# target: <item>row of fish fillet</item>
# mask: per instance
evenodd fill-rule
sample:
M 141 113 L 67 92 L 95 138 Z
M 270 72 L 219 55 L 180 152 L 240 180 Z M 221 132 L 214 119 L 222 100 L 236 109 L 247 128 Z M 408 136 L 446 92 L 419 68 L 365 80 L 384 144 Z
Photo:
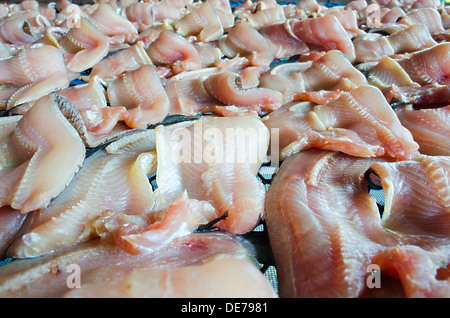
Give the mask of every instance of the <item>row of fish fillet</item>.
M 437 0 L 355 1 L 332 7 L 310 0 L 286 4 L 265 0 L 235 3 L 225 0 L 100 1 L 79 5 L 66 0 L 42 4 L 34 0 L 0 6 L 0 254 L 11 261 L 0 268 L 0 297 L 445 297 L 450 297 L 450 81 L 449 9 Z M 277 290 L 264 275 L 261 252 L 277 269 Z M 250 237 L 261 224 L 268 239 L 263 248 Z M 269 165 L 276 171 L 269 185 L 261 180 L 261 167 Z M 371 193 L 381 189 L 385 197 L 381 204 Z

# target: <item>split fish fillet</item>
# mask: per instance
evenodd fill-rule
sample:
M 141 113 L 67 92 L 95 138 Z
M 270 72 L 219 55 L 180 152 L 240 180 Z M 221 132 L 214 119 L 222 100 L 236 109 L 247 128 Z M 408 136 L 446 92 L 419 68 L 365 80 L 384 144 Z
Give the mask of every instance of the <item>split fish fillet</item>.
M 163 120 L 169 112 L 170 105 L 169 100 L 161 81 L 153 64 L 146 64 L 133 71 L 126 71 L 121 77 L 114 80 L 110 83 L 107 89 L 107 96 L 112 107 L 122 106 L 127 109 L 127 114 L 124 119 L 125 123 L 131 128 L 146 128 L 148 125 L 155 124 Z
M 393 86 L 401 87 L 412 86 L 419 86 L 417 83 L 413 82 L 409 76 L 401 66 L 393 59 L 387 56 L 383 56 L 374 64 L 370 63 L 366 63 L 370 65 L 366 68 L 364 65 L 359 67 L 366 75 L 368 84 L 375 86 L 382 90 L 389 88 Z
M 186 190 L 190 199 L 203 200 L 209 202 L 216 210 L 218 218 L 226 213 L 227 217 L 216 224 L 218 228 L 234 233 L 241 234 L 250 231 L 257 225 L 259 216 L 262 211 L 265 194 L 265 186 L 255 177 L 267 153 L 269 141 L 269 132 L 257 116 L 219 117 L 205 116 L 183 128 L 170 130 L 163 126 L 159 126 L 155 129 L 157 150 L 157 160 L 158 164 L 156 177 L 158 187 L 155 191 L 156 209 L 162 209 L 168 206 Z
M 39 258 L 17 260 L 0 268 L 0 296 L 5 297 L 59 297 L 72 295 L 76 297 L 75 292 L 68 287 L 67 283 L 72 281 L 69 275 L 74 273 L 73 264 L 77 265 L 80 271 L 81 287 L 79 296 L 105 297 L 112 296 L 103 287 L 100 292 L 94 292 L 95 285 L 114 284 L 118 288 L 108 290 L 116 295 L 127 292 L 126 288 L 122 290 L 120 282 L 126 278 L 137 287 L 138 282 L 127 277 L 137 271 L 136 276 L 140 276 L 139 270 L 148 269 L 161 270 L 160 274 L 169 269 L 183 268 L 193 265 L 199 265 L 215 257 L 219 259 L 236 258 L 253 262 L 254 256 L 254 251 L 251 245 L 245 239 L 222 232 L 207 232 L 203 233 L 195 233 L 176 240 L 163 249 L 151 253 L 138 255 L 130 255 L 112 244 L 95 240 Z M 264 286 L 265 294 L 272 294 L 272 288 L 264 283 L 262 274 L 257 278 L 259 284 L 248 284 L 245 288 L 247 295 L 262 295 Z M 197 284 L 186 285 L 179 281 L 178 286 L 184 290 L 191 290 L 195 292 Z M 169 291 L 163 286 L 159 286 L 156 297 L 162 297 Z M 202 288 L 204 292 L 204 297 L 213 296 L 208 289 Z M 220 295 L 226 293 L 226 297 L 233 297 L 233 293 L 222 290 Z M 221 271 L 214 281 L 219 282 L 223 274 Z M 218 286 L 223 284 L 212 284 Z M 86 287 L 86 293 L 83 288 Z
M 342 92 L 339 97 L 323 105 L 315 105 L 309 102 L 296 103 L 283 105 L 280 109 L 275 111 L 264 117 L 263 121 L 269 129 L 279 128 L 279 139 L 280 158 L 283 159 L 292 154 L 304 149 L 313 148 L 344 152 L 351 155 L 362 157 L 389 157 L 403 160 L 411 158 L 417 154 L 418 146 L 408 130 L 402 126 L 397 116 L 385 99 L 380 90 L 372 86 L 361 86 L 349 92 Z
M 213 74 L 209 76 L 204 80 L 203 85 L 208 95 L 218 100 L 225 105 L 247 107 L 256 107 L 260 113 L 270 112 L 279 108 L 283 102 L 283 97 L 281 93 L 273 89 L 261 87 L 243 88 L 241 78 L 237 73 L 230 71 L 226 71 L 217 74 Z
M 385 193 L 385 206 L 382 221 L 384 227 L 394 231 L 414 235 L 418 233 L 448 239 L 450 224 L 450 158 L 446 156 L 432 156 L 420 155 L 413 160 L 390 163 L 377 162 L 370 166 L 370 171 L 378 177 Z
M 154 171 L 154 155 L 150 153 L 132 153 L 104 154 L 100 151 L 86 159 L 83 166 L 65 190 L 47 206 L 33 213 L 21 229 L 21 236 L 11 247 L 7 253 L 12 257 L 20 258 L 41 256 L 59 249 L 66 248 L 91 239 L 97 236 L 92 223 L 104 213 L 113 212 L 128 214 L 136 214 L 151 210 L 153 206 L 153 191 L 147 177 Z
M 194 45 L 182 36 L 173 31 L 167 30 L 163 30 L 159 35 L 148 47 L 146 51 L 152 61 L 156 65 L 168 65 L 174 75 L 178 74 L 184 71 L 188 71 L 200 69 L 204 66 L 201 58 Z
M 53 45 L 63 52 L 66 63 L 67 70 L 73 73 L 76 73 L 84 71 L 92 67 L 102 60 L 109 53 L 110 45 L 107 36 L 102 33 L 85 17 L 81 17 L 79 21 L 79 27 L 70 28 L 68 31 L 61 36 L 58 34 L 62 31 L 52 28 L 48 28 L 43 39 L 45 44 Z
M 442 43 L 434 46 L 411 54 L 411 55 L 400 60 L 398 62 L 409 75 L 413 81 L 421 85 L 424 85 L 436 83 L 444 85 L 448 85 L 450 82 L 449 78 L 450 66 L 450 43 Z
M 102 33 L 108 37 L 113 44 L 115 40 L 121 43 L 133 44 L 136 40 L 138 34 L 138 30 L 132 23 L 122 16 L 109 5 L 105 3 L 99 3 L 96 9 L 90 14 L 88 18 L 91 23 Z
M 434 184 L 442 191 L 421 193 L 419 183 L 399 174 L 411 175 L 406 169 L 397 170 L 397 164 L 380 158 L 358 158 L 339 153 L 313 149 L 300 152 L 285 160 L 272 183 L 267 194 L 264 215 L 277 269 L 280 297 L 376 297 L 376 288 L 370 289 L 368 282 L 373 268 L 378 268 L 384 295 L 414 297 L 448 297 L 450 293 L 450 281 L 448 276 L 436 277 L 437 270 L 446 272 L 450 259 L 448 234 L 442 237 L 442 231 L 448 222 L 440 226 L 435 224 L 448 217 L 448 202 L 446 208 L 430 212 L 419 202 L 424 201 L 442 207 L 441 193 L 445 195 L 445 179 L 448 184 L 448 169 L 446 174 L 428 169 L 436 165 L 448 165 L 448 158 L 426 157 L 399 163 L 416 166 L 421 160 L 430 161 L 430 166 L 423 165 L 418 170 L 420 179 L 425 175 L 437 177 Z M 381 219 L 375 198 L 369 192 L 365 174 L 372 168 L 378 170 L 383 184 L 392 182 L 393 189 L 389 188 L 385 191 L 402 191 L 401 179 L 406 182 L 405 186 L 413 188 L 407 195 L 415 193 L 410 205 L 400 197 L 396 204 L 397 197 L 393 196 Z M 388 221 L 395 219 L 396 214 L 404 219 L 406 230 Z M 423 229 L 413 226 L 417 215 L 423 215 Z M 408 213 L 409 206 L 416 206 L 421 212 Z M 391 286 L 383 283 L 391 279 L 396 283 Z M 389 174 L 383 174 L 379 166 L 389 170 Z
M 218 47 L 224 55 L 230 58 L 241 56 L 248 58 L 252 66 L 259 66 L 268 67 L 273 60 L 273 54 L 269 47 L 269 45 L 261 33 L 260 33 L 249 23 L 245 21 L 241 21 L 229 30 L 226 35 L 218 40 Z
M 419 145 L 419 152 L 427 155 L 450 156 L 450 106 L 428 109 L 420 109 L 416 110 L 410 109 L 405 109 L 397 111 L 397 114 L 402 125 L 410 131 L 414 139 Z
M 260 32 L 266 40 L 273 55 L 274 59 L 281 59 L 288 58 L 294 55 L 299 54 L 307 54 L 309 50 L 306 44 L 302 41 L 292 34 L 292 30 L 290 30 L 290 24 L 286 22 L 277 24 L 266 26 L 260 30 Z
M 395 31 L 394 33 L 387 36 L 376 33 L 365 33 L 358 36 L 353 40 L 357 62 L 374 62 L 385 56 L 395 56 L 395 54 L 400 54 L 417 52 L 434 46 L 438 43 L 433 38 L 426 26 L 421 24 L 414 24 L 403 29 Z
M 332 15 L 325 15 L 325 16 L 314 18 L 308 18 L 303 20 L 291 19 L 290 21 L 293 34 L 299 39 L 306 43 L 310 49 L 322 51 L 337 50 L 341 51 L 352 63 L 355 59 L 355 49 L 350 37 L 347 32 L 337 18 Z
M 106 83 L 107 83 L 118 78 L 127 71 L 137 70 L 140 66 L 148 64 L 153 64 L 146 51 L 141 40 L 130 46 L 104 58 L 93 66 L 91 71 L 89 74 L 89 78 L 91 79 L 96 76 Z
M 60 51 L 49 45 L 45 45 L 21 50 L 18 54 L 0 61 L 0 83 L 6 85 L 18 88 L 10 97 L 5 108 L 9 109 L 20 104 L 35 101 L 41 97 L 51 93 L 59 89 L 65 88 L 69 86 L 69 78 L 64 61 L 64 58 Z
M 259 10 L 247 16 L 246 21 L 250 23 L 254 27 L 259 30 L 263 29 L 262 28 L 274 25 L 278 25 L 284 23 L 286 19 L 284 12 L 283 7 L 279 5 L 275 5 L 270 7 Z
M 93 223 L 97 233 L 102 237 L 111 235 L 116 245 L 125 251 L 131 254 L 137 254 L 150 253 L 163 248 L 176 239 L 193 233 L 196 229 L 216 219 L 216 212 L 214 208 L 209 202 L 189 199 L 186 191 L 166 209 L 158 211 L 147 211 L 141 214 L 129 216 L 121 212 L 112 211 L 98 219 Z
M 18 14 L 14 15 L 14 14 L 8 17 L 3 17 L 0 23 L 0 38 L 4 43 L 11 44 L 17 46 L 24 45 L 22 44 L 37 42 L 38 38 L 30 24 L 24 17 Z
M 81 84 L 64 89 L 59 91 L 58 94 L 67 97 L 70 101 L 79 111 L 86 129 L 85 141 L 88 146 L 93 146 L 91 137 L 93 133 L 98 135 L 102 134 L 106 135 L 110 134 L 120 121 L 124 120 L 127 115 L 127 111 L 125 107 L 107 107 L 106 92 L 100 80 L 97 76 L 93 76 L 87 84 Z
M 221 21 L 215 9 L 207 2 L 203 2 L 193 6 L 186 14 L 174 23 L 175 31 L 184 37 L 192 35 L 196 36 L 200 42 L 209 42 L 217 40 L 223 35 L 224 31 Z
M 101 284 L 88 284 L 81 289 L 68 292 L 64 297 L 92 297 L 96 298 L 101 297 L 115 298 L 119 297 L 148 298 L 160 297 L 167 298 L 271 298 L 277 298 L 277 294 L 270 285 L 268 281 L 255 265 L 245 259 L 234 257 L 222 257 L 218 256 L 206 260 L 201 264 L 172 268 L 153 268 L 137 269 L 118 282 Z
M 393 86 L 383 89 L 383 94 L 387 100 L 394 109 L 398 108 L 409 107 L 411 106 L 414 109 L 425 109 L 442 107 L 448 105 L 450 102 L 450 85 L 443 85 L 435 83 L 428 85 L 417 86 L 417 83 L 413 85 L 403 86 L 391 85 Z
M 80 136 L 74 126 L 77 114 L 71 108 L 67 107 L 67 99 L 61 95 L 51 94 L 40 98 L 20 119 L 12 132 L 3 137 L 1 159 L 0 205 L 8 205 L 25 213 L 44 208 L 51 200 L 62 192 L 82 165 L 85 157 L 85 146 Z
M 363 74 L 352 65 L 342 52 L 335 50 L 331 50 L 319 58 L 311 62 L 295 63 L 287 63 L 276 66 L 261 75 L 259 86 L 273 89 L 283 94 L 283 104 L 285 104 L 299 99 L 302 93 L 317 91 L 348 91 L 363 85 L 367 85 L 367 81 Z
M 5 252 L 16 237 L 24 221 L 28 215 L 20 212 L 20 210 L 13 209 L 9 206 L 0 207 L 0 257 L 4 258 L 3 257 Z

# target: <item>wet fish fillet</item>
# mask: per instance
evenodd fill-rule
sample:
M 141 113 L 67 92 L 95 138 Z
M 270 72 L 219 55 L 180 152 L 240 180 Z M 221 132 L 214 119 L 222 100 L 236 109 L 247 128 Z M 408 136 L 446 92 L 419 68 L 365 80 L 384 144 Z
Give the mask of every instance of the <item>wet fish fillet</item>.
M 159 77 L 153 64 L 146 64 L 135 70 L 125 72 L 122 77 L 116 79 L 110 83 L 107 89 L 107 97 L 112 107 L 122 106 L 128 109 L 124 121 L 130 128 L 145 128 L 149 125 L 157 123 L 164 119 L 168 113 L 170 105 L 169 100 Z
M 450 135 L 450 106 L 446 106 L 439 108 L 414 110 L 412 109 L 405 109 L 397 111 L 397 114 L 402 125 L 410 131 L 414 139 L 419 145 L 419 152 L 427 155 L 450 156 L 450 139 L 448 138 Z
M 204 80 L 203 85 L 208 95 L 218 100 L 225 105 L 248 107 L 257 107 L 260 113 L 270 112 L 279 108 L 283 102 L 283 97 L 281 93 L 275 90 L 268 88 L 261 87 L 243 88 L 241 78 L 237 73 L 230 71 L 226 71 L 217 74 L 213 74 L 209 76 Z
M 92 133 L 101 134 L 108 134 L 117 126 L 118 122 L 124 120 L 127 115 L 127 111 L 125 107 L 107 107 L 106 92 L 99 78 L 96 76 L 91 78 L 88 83 L 76 85 L 59 91 L 58 94 L 67 97 L 70 101 L 79 111 L 86 129 L 86 140 L 87 146 L 93 146 L 90 136 Z
M 27 43 L 31 43 L 36 42 L 38 38 L 30 24 L 23 16 L 17 14 L 6 17 L 3 18 L 0 23 L 0 38 L 2 42 L 19 46 Z
M 352 63 L 355 59 L 355 49 L 351 39 L 342 25 L 336 17 L 332 15 L 325 15 L 325 16 L 314 18 L 310 18 L 303 20 L 299 20 L 293 19 L 290 21 L 293 34 L 299 39 L 306 43 L 310 49 L 327 51 L 332 50 L 340 50 Z
M 6 85 L 18 88 L 10 97 L 6 106 L 6 110 L 18 105 L 36 100 L 59 89 L 66 88 L 69 84 L 69 78 L 64 61 L 63 56 L 60 51 L 49 45 L 45 45 L 21 50 L 18 54 L 0 61 L 0 83 Z
M 219 256 L 207 260 L 202 264 L 167 269 L 153 268 L 139 269 L 128 275 L 121 281 L 116 283 L 94 284 L 89 284 L 81 289 L 68 292 L 64 297 L 85 297 L 131 298 L 152 298 L 156 297 L 171 298 L 277 298 L 277 295 L 270 285 L 268 281 L 255 265 L 247 260 L 235 257 L 229 257 L 223 258 Z
M 307 45 L 302 41 L 292 34 L 291 25 L 288 22 L 276 24 L 266 26 L 260 30 L 260 32 L 266 40 L 273 55 L 274 59 L 285 59 L 297 54 L 305 54 L 309 52 Z
M 411 158 L 417 154 L 418 146 L 414 141 L 411 133 L 402 126 L 395 113 L 385 99 L 380 90 L 372 86 L 361 86 L 349 92 L 344 92 L 337 98 L 324 105 L 317 105 L 307 102 L 288 104 L 264 117 L 263 121 L 269 129 L 279 128 L 279 136 L 280 158 L 283 159 L 301 150 L 311 148 L 318 148 L 326 150 L 339 151 L 359 157 L 389 157 L 403 160 Z
M 282 24 L 286 21 L 286 19 L 282 5 L 275 5 L 277 6 L 268 7 L 253 13 L 246 17 L 246 21 L 250 23 L 254 27 L 259 30 L 265 27 Z
M 174 75 L 178 74 L 184 71 L 188 71 L 200 69 L 204 66 L 201 58 L 194 45 L 186 39 L 173 31 L 167 30 L 163 30 L 159 35 L 148 47 L 146 51 L 152 61 L 156 65 L 168 65 Z
M 151 210 L 153 206 L 153 191 L 147 177 L 153 172 L 154 156 L 150 153 L 135 154 L 137 153 L 103 154 L 100 151 L 87 159 L 82 168 L 63 192 L 44 208 L 42 208 L 31 215 L 22 229 L 20 238 L 14 242 L 8 252 L 9 256 L 18 258 L 42 256 L 59 249 L 66 248 L 91 239 L 97 236 L 93 224 L 96 219 L 109 211 L 127 214 L 136 214 Z
M 228 57 L 231 58 L 238 56 L 243 56 L 249 59 L 251 65 L 256 66 L 263 66 L 268 67 L 273 60 L 273 55 L 265 38 L 249 23 L 245 21 L 241 21 L 228 31 L 226 36 L 223 37 L 218 40 L 218 46 L 223 54 Z
M 107 56 L 93 66 L 91 71 L 89 74 L 89 80 L 96 76 L 106 83 L 107 83 L 118 78 L 127 71 L 137 70 L 140 66 L 148 64 L 153 64 L 140 40 L 136 44 Z
M 88 18 L 91 23 L 102 33 L 110 38 L 114 39 L 122 43 L 126 43 L 130 44 L 134 43 L 137 37 L 138 31 L 136 27 L 129 21 L 124 17 L 123 17 L 116 11 L 112 7 L 105 3 L 99 3 L 96 9 L 90 14 Z
M 76 114 L 66 107 L 66 98 L 52 93 L 41 98 L 21 117 L 13 131 L 9 134 L 5 135 L 2 141 L 1 166 L 0 205 L 10 205 L 24 213 L 45 207 L 53 198 L 60 194 L 71 180 L 82 164 L 85 157 L 85 148 L 82 139 L 72 124 Z
M 165 248 L 152 253 L 137 255 L 130 255 L 112 244 L 95 240 L 40 258 L 18 260 L 0 268 L 0 296 L 5 297 L 61 297 L 65 295 L 70 296 L 69 292 L 76 292 L 68 287 L 67 282 L 73 282 L 69 275 L 74 273 L 74 269 L 69 266 L 74 264 L 79 265 L 82 291 L 86 286 L 86 295 L 94 295 L 88 291 L 96 286 L 109 283 L 118 284 L 116 292 L 120 292 L 120 282 L 135 271 L 142 269 L 150 269 L 161 270 L 179 268 L 192 265 L 199 265 L 215 256 L 219 259 L 233 258 L 253 260 L 254 251 L 249 242 L 239 237 L 221 232 L 211 232 L 207 233 L 195 233 L 174 241 Z M 102 293 L 94 293 L 95 297 L 108 297 L 108 291 L 102 288 Z M 161 285 L 157 297 L 162 297 L 168 290 Z M 188 285 L 180 284 L 188 290 L 196 290 L 196 284 Z M 249 295 L 257 292 L 249 284 L 246 288 Z M 264 290 L 271 294 L 272 287 L 265 285 Z M 263 285 L 256 284 L 259 296 Z M 233 297 L 232 293 L 228 292 L 226 297 Z M 203 291 L 211 295 L 207 289 Z
M 215 9 L 207 2 L 199 3 L 191 7 L 191 10 L 173 24 L 176 32 L 186 37 L 186 36 L 195 35 L 200 42 L 209 42 L 217 40 L 223 35 L 224 31 L 221 21 Z
M 16 237 L 24 221 L 28 215 L 20 212 L 20 210 L 13 209 L 9 206 L 0 207 L 0 257 L 4 258 L 4 253 Z
M 394 163 L 375 163 L 370 167 L 370 171 L 378 176 L 385 193 L 385 206 L 382 221 L 385 227 L 395 231 L 413 235 L 419 233 L 448 239 L 448 231 L 450 224 L 450 158 L 446 156 L 431 156 L 421 155 L 413 160 Z
M 413 81 L 421 85 L 424 85 L 436 83 L 444 85 L 449 85 L 449 75 L 450 65 L 449 61 L 450 57 L 450 43 L 442 43 L 429 48 L 413 53 L 409 56 L 398 61 L 398 62 L 410 76 Z
M 386 99 L 391 105 L 394 108 L 401 108 L 407 106 L 411 106 L 415 109 L 422 109 L 442 107 L 448 105 L 450 102 L 450 86 L 433 83 L 434 84 L 418 86 L 417 85 L 407 86 L 400 86 L 392 85 L 391 87 L 383 89 L 383 93 Z
M 417 83 L 413 82 L 409 76 L 401 66 L 393 59 L 387 56 L 383 56 L 374 64 L 370 63 L 366 66 L 358 66 L 367 77 L 368 84 L 375 86 L 382 90 L 395 86 L 398 87 L 415 86 L 419 86 Z
M 265 194 L 265 187 L 255 176 L 267 153 L 269 140 L 269 133 L 267 129 L 256 116 L 220 117 L 205 116 L 184 128 L 170 130 L 163 126 L 159 126 L 155 129 L 157 150 L 157 181 L 158 187 L 155 191 L 156 204 L 155 209 L 161 209 L 169 205 L 186 190 L 190 199 L 209 201 L 216 210 L 218 218 L 227 212 L 227 217 L 217 223 L 217 227 L 232 233 L 241 234 L 252 230 L 258 222 L 258 217 L 262 211 Z
M 422 24 L 413 24 L 405 28 L 398 30 L 387 36 L 376 33 L 364 33 L 356 37 L 353 41 L 355 48 L 357 62 L 364 62 L 377 61 L 381 58 L 387 56 L 393 57 L 397 54 L 411 53 L 420 51 L 434 46 L 438 43 L 433 38 L 430 32 L 426 26 Z
M 158 211 L 149 211 L 136 215 L 129 216 L 121 212 L 112 211 L 109 215 L 106 214 L 95 221 L 94 226 L 98 234 L 102 237 L 111 235 L 116 245 L 125 251 L 131 254 L 137 254 L 150 253 L 163 248 L 176 239 L 193 233 L 199 227 L 215 220 L 216 218 L 216 212 L 214 208 L 209 202 L 189 199 L 186 191 L 166 209 Z
M 48 28 L 44 38 L 47 44 L 53 45 L 61 50 L 64 54 L 67 70 L 74 73 L 82 72 L 92 67 L 102 60 L 109 53 L 110 45 L 107 36 L 102 33 L 85 17 L 81 17 L 79 21 L 79 27 L 72 28 L 60 38 L 52 28 Z
M 279 65 L 262 74 L 260 78 L 260 87 L 271 88 L 280 92 L 283 94 L 283 105 L 295 100 L 299 100 L 302 93 L 318 91 L 349 91 L 360 86 L 367 85 L 367 81 L 363 74 L 351 64 L 342 52 L 335 50 L 330 50 L 325 54 L 312 62 L 294 63 L 287 63 Z
M 394 173 L 403 173 L 395 168 L 397 164 L 381 159 L 370 159 L 358 158 L 339 153 L 315 150 L 299 152 L 284 161 L 269 189 L 266 201 L 264 214 L 277 269 L 280 297 L 368 297 L 375 296 L 367 283 L 372 273 L 369 266 L 374 265 L 381 269 L 381 287 L 384 293 L 389 295 L 392 288 L 389 284 L 383 285 L 387 277 L 396 279 L 394 297 L 447 297 L 450 293 L 450 279 L 436 277 L 436 270 L 441 268 L 445 271 L 450 260 L 448 234 L 444 239 L 432 224 L 449 213 L 441 210 L 437 215 L 420 207 L 421 213 L 429 218 L 427 224 L 431 225 L 430 231 L 409 227 L 409 232 L 387 224 L 384 219 L 404 216 L 406 223 L 414 222 L 415 214 L 408 215 L 408 204 L 400 198 L 392 197 L 393 203 L 381 220 L 375 199 L 368 191 L 368 184 L 364 176 L 370 167 L 383 166 L 393 169 L 389 176 L 378 174 L 386 182 L 391 182 Z M 440 195 L 435 193 L 429 200 L 425 193 L 416 192 L 414 202 L 433 200 Z M 415 181 L 406 181 L 406 186 L 416 187 Z M 443 164 L 442 159 L 431 159 L 434 164 Z M 445 192 L 445 185 L 437 181 L 436 185 Z M 393 191 L 402 191 L 399 182 Z M 416 165 L 417 161 L 405 161 L 405 163 Z M 430 170 L 426 167 L 421 174 Z M 394 203 L 399 209 L 393 210 Z

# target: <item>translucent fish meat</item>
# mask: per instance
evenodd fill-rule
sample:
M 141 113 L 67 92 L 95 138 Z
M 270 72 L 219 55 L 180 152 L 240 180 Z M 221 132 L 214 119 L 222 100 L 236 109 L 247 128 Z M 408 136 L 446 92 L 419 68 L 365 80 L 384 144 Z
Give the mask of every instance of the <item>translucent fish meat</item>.
M 60 194 L 71 180 L 82 164 L 85 157 L 85 149 L 83 141 L 73 125 L 76 125 L 77 114 L 65 106 L 65 97 L 53 94 L 40 98 L 26 114 L 18 120 L 14 129 L 2 139 L 2 167 L 0 173 L 2 177 L 0 186 L 1 190 L 0 205 L 8 205 L 25 213 L 46 207 L 53 198 Z
M 280 109 L 271 113 L 264 117 L 263 121 L 269 129 L 278 128 L 280 139 L 279 143 L 280 149 L 280 158 L 285 158 L 292 154 L 304 149 L 315 148 L 344 152 L 358 157 L 390 157 L 404 160 L 409 159 L 417 154 L 418 146 L 414 141 L 409 131 L 402 126 L 397 116 L 385 99 L 380 90 L 372 86 L 362 86 L 349 92 L 342 92 L 339 97 L 324 105 L 315 105 L 309 102 L 303 102 L 283 105 Z M 356 122 L 354 118 L 359 118 Z
M 219 217 L 226 213 L 227 217 L 216 224 L 218 228 L 234 233 L 241 234 L 252 230 L 258 222 L 258 217 L 262 211 L 265 192 L 265 187 L 255 176 L 267 152 L 269 141 L 269 132 L 259 119 L 253 116 L 223 117 L 213 117 L 205 116 L 186 127 L 172 130 L 160 125 L 155 129 L 158 163 L 156 179 L 158 187 L 155 191 L 156 210 L 165 208 L 186 190 L 190 199 L 203 200 L 211 203 Z M 239 143 L 234 134 L 239 132 L 245 137 L 239 137 Z

